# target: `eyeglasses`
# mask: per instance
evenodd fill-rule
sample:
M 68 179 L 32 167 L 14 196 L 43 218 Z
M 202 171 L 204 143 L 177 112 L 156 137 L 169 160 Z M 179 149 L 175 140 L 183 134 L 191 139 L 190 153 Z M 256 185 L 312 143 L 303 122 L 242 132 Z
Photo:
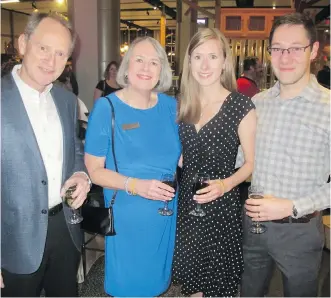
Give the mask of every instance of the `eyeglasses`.
M 304 53 L 307 48 L 311 46 L 311 44 L 308 45 L 304 47 L 292 47 L 285 49 L 280 48 L 276 48 L 268 47 L 268 51 L 271 56 L 275 57 L 279 57 L 283 55 L 286 50 L 288 54 L 288 55 L 292 57 L 299 57 Z

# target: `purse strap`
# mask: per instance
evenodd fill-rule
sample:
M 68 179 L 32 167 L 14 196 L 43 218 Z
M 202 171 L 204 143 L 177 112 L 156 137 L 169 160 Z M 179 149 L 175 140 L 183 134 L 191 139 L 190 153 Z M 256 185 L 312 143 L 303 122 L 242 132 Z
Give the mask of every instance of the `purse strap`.
M 102 95 L 100 96 L 104 97 L 105 93 L 105 89 L 106 85 L 105 87 L 106 81 L 107 80 L 103 80 L 103 86 Z
M 115 168 L 115 170 L 118 174 L 118 169 L 117 162 L 115 154 L 115 148 L 114 144 L 115 134 L 115 112 L 114 107 L 111 101 L 108 97 L 105 97 L 108 101 L 111 107 L 111 132 L 112 140 L 111 142 L 112 152 Z M 111 206 L 114 205 L 116 196 L 117 194 L 117 190 L 115 190 L 113 196 L 111 200 Z

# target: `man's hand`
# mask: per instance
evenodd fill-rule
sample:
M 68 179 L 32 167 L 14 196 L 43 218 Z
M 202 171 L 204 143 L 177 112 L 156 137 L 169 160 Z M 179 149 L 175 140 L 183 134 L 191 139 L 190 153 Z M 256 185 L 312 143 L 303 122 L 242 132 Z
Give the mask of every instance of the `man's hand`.
M 251 217 L 253 221 L 264 221 L 279 220 L 292 215 L 293 202 L 287 199 L 277 198 L 269 195 L 265 195 L 263 199 L 247 199 L 245 203 L 246 214 Z
M 76 190 L 73 192 L 72 197 L 74 200 L 71 206 L 72 208 L 76 209 L 80 207 L 84 202 L 90 189 L 89 181 L 87 176 L 83 173 L 75 173 L 65 182 L 61 190 L 61 196 L 62 198 L 65 194 L 66 190 L 70 187 L 76 185 Z
M 0 287 L 3 288 L 5 287 L 4 284 L 2 276 L 2 274 L 0 271 Z

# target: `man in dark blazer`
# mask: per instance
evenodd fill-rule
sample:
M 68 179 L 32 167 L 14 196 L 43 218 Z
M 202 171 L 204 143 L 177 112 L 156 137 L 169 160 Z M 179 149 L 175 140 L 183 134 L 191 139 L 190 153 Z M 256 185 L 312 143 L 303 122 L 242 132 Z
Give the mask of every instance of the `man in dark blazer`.
M 18 39 L 19 49 L 23 58 L 22 65 L 16 65 L 11 73 L 2 79 L 1 90 L 1 270 L 1 296 L 40 296 L 41 290 L 45 290 L 46 295 L 55 297 L 64 296 L 70 297 L 77 296 L 76 276 L 80 258 L 81 235 L 80 226 L 67 223 L 61 201 L 61 197 L 70 186 L 76 185 L 76 190 L 72 195 L 75 200 L 72 206 L 76 209 L 82 205 L 90 188 L 90 181 L 83 162 L 83 145 L 76 135 L 77 111 L 77 100 L 73 93 L 52 84 L 62 72 L 74 46 L 74 34 L 69 23 L 58 14 L 32 14 L 23 33 Z

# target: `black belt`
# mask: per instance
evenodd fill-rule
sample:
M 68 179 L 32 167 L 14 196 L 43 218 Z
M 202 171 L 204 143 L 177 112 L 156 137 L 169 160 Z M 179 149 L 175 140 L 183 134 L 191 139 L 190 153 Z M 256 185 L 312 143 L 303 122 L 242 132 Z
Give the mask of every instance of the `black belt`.
M 50 216 L 54 216 L 60 212 L 63 208 L 63 207 L 62 203 L 61 203 L 57 205 L 48 210 L 48 215 Z
M 288 217 L 278 220 L 272 220 L 272 222 L 277 223 L 307 223 L 313 218 L 320 214 L 320 212 L 316 211 L 315 212 L 304 216 L 299 218 Z

